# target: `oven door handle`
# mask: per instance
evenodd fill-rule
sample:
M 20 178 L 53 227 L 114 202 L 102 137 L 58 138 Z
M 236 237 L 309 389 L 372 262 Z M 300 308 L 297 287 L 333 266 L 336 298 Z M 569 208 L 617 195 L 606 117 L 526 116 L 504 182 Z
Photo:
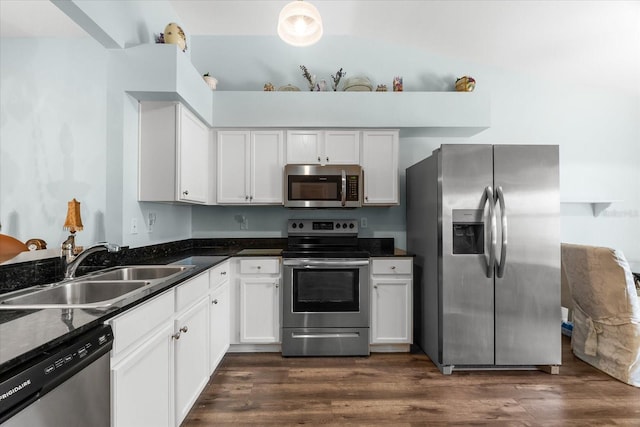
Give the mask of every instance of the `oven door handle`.
M 325 260 L 303 259 L 283 259 L 283 265 L 285 266 L 302 267 L 310 269 L 317 268 L 346 268 L 369 265 L 369 259 L 347 259 Z
M 300 339 L 331 338 L 359 338 L 361 335 L 357 332 L 350 333 L 305 333 L 301 334 L 295 333 L 291 333 L 291 337 L 295 339 Z

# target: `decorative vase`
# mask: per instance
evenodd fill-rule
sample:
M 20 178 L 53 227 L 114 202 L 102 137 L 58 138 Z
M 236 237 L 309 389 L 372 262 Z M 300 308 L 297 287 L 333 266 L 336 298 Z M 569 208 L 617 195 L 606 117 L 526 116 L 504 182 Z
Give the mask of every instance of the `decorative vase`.
M 164 43 L 169 44 L 176 44 L 183 52 L 187 50 L 186 38 L 185 34 L 181 27 L 175 23 L 170 23 L 165 27 L 164 34 Z
M 216 90 L 216 88 L 218 81 L 214 77 L 208 76 L 203 76 L 203 78 L 207 84 L 212 90 Z

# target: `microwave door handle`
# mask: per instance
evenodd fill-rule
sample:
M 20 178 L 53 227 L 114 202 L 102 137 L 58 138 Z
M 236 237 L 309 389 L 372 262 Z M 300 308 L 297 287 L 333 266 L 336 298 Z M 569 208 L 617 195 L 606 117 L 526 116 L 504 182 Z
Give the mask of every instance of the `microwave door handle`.
M 341 198 L 341 205 L 344 207 L 346 204 L 346 173 L 344 169 L 343 168 L 341 175 L 341 179 L 342 179 L 341 183 L 342 187 Z

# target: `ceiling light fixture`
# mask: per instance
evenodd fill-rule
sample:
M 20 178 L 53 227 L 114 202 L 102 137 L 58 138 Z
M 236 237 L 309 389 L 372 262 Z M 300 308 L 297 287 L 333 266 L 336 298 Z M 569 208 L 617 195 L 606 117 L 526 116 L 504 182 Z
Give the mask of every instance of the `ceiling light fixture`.
M 283 41 L 294 46 L 308 46 L 314 44 L 322 37 L 323 31 L 322 21 L 319 13 L 315 6 L 308 2 L 301 0 L 296 0 L 286 5 L 280 12 L 278 22 L 278 34 Z

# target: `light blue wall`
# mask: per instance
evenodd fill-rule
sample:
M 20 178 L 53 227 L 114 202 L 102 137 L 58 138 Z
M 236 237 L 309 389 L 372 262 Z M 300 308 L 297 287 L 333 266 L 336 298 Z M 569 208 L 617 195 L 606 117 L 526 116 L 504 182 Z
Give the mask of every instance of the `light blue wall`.
M 563 81 L 548 81 L 532 76 L 427 54 L 418 50 L 344 37 L 327 37 L 318 45 L 303 49 L 290 48 L 274 37 L 193 37 L 190 46 L 192 62 L 201 73 L 208 71 L 220 81 L 218 90 L 260 90 L 267 80 L 278 86 L 289 83 L 306 87 L 298 67 L 303 63 L 322 80 L 343 66 L 349 76 L 363 73 L 377 83 L 391 84 L 393 75 L 403 75 L 406 90 L 448 90 L 456 76 L 468 74 L 478 79 L 477 90 L 491 93 L 493 127 L 471 138 L 400 138 L 401 207 L 367 208 L 347 211 L 293 211 L 278 207 L 193 207 L 137 202 L 137 101 L 122 92 L 121 51 L 106 51 L 93 40 L 38 40 L 2 39 L 0 46 L 0 219 L 4 232 L 24 240 L 40 236 L 56 247 L 66 234 L 61 229 L 67 201 L 74 197 L 81 201 L 86 229 L 77 236 L 81 245 L 107 238 L 133 247 L 193 237 L 282 236 L 288 217 L 368 217 L 369 228 L 361 231 L 363 236 L 395 237 L 397 246 L 404 247 L 404 168 L 429 155 L 441 143 L 526 143 L 559 144 L 561 157 L 561 192 L 564 199 L 620 199 L 599 217 L 594 217 L 588 205 L 562 205 L 562 240 L 621 248 L 629 259 L 640 261 L 640 168 L 636 167 L 640 152 L 640 100 L 634 96 L 601 92 L 591 87 L 578 87 Z M 158 220 L 152 234 L 143 228 L 148 212 L 156 212 Z M 139 235 L 129 234 L 130 218 L 138 219 Z M 239 215 L 248 218 L 249 230 L 240 230 Z M 248 104 L 246 114 L 254 114 Z
M 81 202 L 81 214 L 85 229 L 77 234 L 77 243 L 82 245 L 105 239 L 106 183 L 106 132 L 107 126 L 106 51 L 92 39 L 4 39 L 0 40 L 0 218 L 3 233 L 12 235 L 23 241 L 32 238 L 42 238 L 52 247 L 58 247 L 68 233 L 63 230 L 68 201 L 75 198 Z
M 219 80 L 218 90 L 261 90 L 265 82 L 272 82 L 276 87 L 290 83 L 305 90 L 306 86 L 298 65 L 306 65 L 311 73 L 327 81 L 341 66 L 347 73 L 347 77 L 362 74 L 367 76 L 376 84 L 386 84 L 389 88 L 394 75 L 403 75 L 405 90 L 436 91 L 450 89 L 457 76 L 470 75 L 477 79 L 477 91 L 487 91 L 491 94 L 492 128 L 470 138 L 400 138 L 400 170 L 401 194 L 404 198 L 404 168 L 429 155 L 441 143 L 554 144 L 560 145 L 561 167 L 561 199 L 620 199 L 599 217 L 594 217 L 589 205 L 562 204 L 562 241 L 612 246 L 623 250 L 629 259 L 640 260 L 640 170 L 637 163 L 640 156 L 640 98 L 623 93 L 607 93 L 593 87 L 576 86 L 567 81 L 550 81 L 531 75 L 464 62 L 401 46 L 389 45 L 347 37 L 326 37 L 316 45 L 303 49 L 287 46 L 275 37 L 201 37 L 192 37 L 192 62 L 201 73 L 209 72 Z M 392 208 L 366 208 L 349 211 L 293 211 L 276 207 L 194 207 L 193 212 L 193 237 L 218 236 L 250 236 L 257 232 L 275 236 L 284 235 L 286 218 L 308 216 L 367 217 L 370 227 L 362 235 L 395 236 L 397 246 L 405 247 L 404 199 L 401 206 Z M 244 215 L 249 221 L 249 231 L 241 230 L 237 215 Z M 247 104 L 246 115 L 255 114 Z

